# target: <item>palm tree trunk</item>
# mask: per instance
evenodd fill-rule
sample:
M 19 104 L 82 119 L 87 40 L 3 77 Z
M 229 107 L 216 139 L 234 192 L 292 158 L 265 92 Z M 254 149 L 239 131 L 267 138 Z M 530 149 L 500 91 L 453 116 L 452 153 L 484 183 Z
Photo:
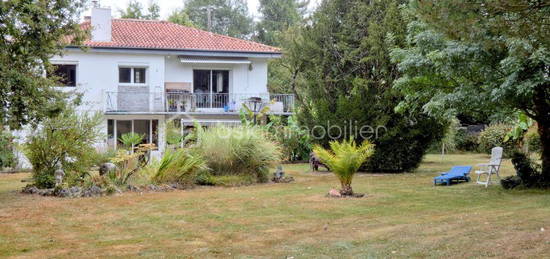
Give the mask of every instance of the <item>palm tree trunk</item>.
M 350 183 L 342 183 L 342 189 L 340 190 L 340 194 L 344 196 L 349 196 L 353 195 L 353 191 Z

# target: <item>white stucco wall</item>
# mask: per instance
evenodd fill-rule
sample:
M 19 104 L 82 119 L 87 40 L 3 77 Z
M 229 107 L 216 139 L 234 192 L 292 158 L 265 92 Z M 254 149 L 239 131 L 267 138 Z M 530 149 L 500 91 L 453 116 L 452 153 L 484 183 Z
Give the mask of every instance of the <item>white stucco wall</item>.
M 165 82 L 182 83 L 193 83 L 193 70 L 198 69 L 229 70 L 230 77 L 229 88 L 229 93 L 242 94 L 255 94 L 259 95 L 268 93 L 267 86 L 267 71 L 268 67 L 267 63 L 267 59 L 250 59 L 252 63 L 252 70 L 249 70 L 249 64 L 185 64 L 181 63 L 179 57 L 175 56 L 166 57 L 165 66 Z
M 65 87 L 60 89 L 67 91 L 75 90 L 83 95 L 83 104 L 78 110 L 95 111 L 105 111 L 106 92 L 117 92 L 119 85 L 119 77 L 118 68 L 121 66 L 135 66 L 147 68 L 147 83 L 145 84 L 149 89 L 150 92 L 162 92 L 164 88 L 164 81 L 165 71 L 164 56 L 156 55 L 139 55 L 102 53 L 68 52 L 65 56 L 52 58 L 52 63 L 57 63 L 76 64 L 77 84 L 76 88 Z
M 229 92 L 237 94 L 263 95 L 267 94 L 267 59 L 250 59 L 252 63 L 252 71 L 247 64 L 183 64 L 178 56 L 173 56 L 154 54 L 147 55 L 143 54 L 130 54 L 87 52 L 77 50 L 68 52 L 64 55 L 52 58 L 51 62 L 55 64 L 76 64 L 76 87 L 59 87 L 63 91 L 75 91 L 83 94 L 82 105 L 78 108 L 78 112 L 98 112 L 105 113 L 107 92 L 118 92 L 120 87 L 129 87 L 119 83 L 119 75 L 118 68 L 122 66 L 127 67 L 147 67 L 146 84 L 141 86 L 141 90 L 145 85 L 150 93 L 164 93 L 165 82 L 180 83 L 193 83 L 193 69 L 200 69 L 229 70 Z M 106 137 L 107 133 L 107 119 L 123 120 L 142 119 L 154 119 L 159 120 L 159 151 L 153 155 L 158 158 L 165 148 L 165 123 L 166 119 L 164 115 L 107 115 L 101 127 Z M 24 130 L 16 132 L 21 144 L 25 142 L 30 130 Z M 21 156 L 22 168 L 30 168 L 30 165 L 24 156 Z M 106 138 L 96 145 L 101 149 L 107 144 Z

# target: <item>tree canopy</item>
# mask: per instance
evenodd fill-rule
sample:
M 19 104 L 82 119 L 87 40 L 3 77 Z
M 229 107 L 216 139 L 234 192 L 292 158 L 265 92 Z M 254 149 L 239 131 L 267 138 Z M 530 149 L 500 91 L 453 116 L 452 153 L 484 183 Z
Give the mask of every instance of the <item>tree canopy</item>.
M 260 0 L 258 10 L 261 14 L 261 20 L 256 27 L 256 39 L 262 43 L 273 46 L 279 46 L 280 35 L 291 27 L 301 22 L 304 18 L 309 2 L 309 0 L 280 0 L 276 1 L 268 0 Z
M 121 18 L 140 19 L 151 20 L 158 20 L 160 17 L 160 7 L 156 1 L 151 0 L 146 12 L 141 4 L 141 3 L 136 0 L 131 0 L 125 10 L 119 10 Z
M 391 48 L 405 45 L 406 23 L 398 7 L 405 1 L 359 1 L 334 0 L 323 2 L 311 19 L 310 23 L 285 40 L 285 59 L 291 70 L 293 91 L 298 94 L 300 122 L 313 130 L 313 137 L 325 146 L 331 140 L 342 140 L 353 134 L 358 142 L 371 137 L 376 146 L 375 154 L 368 164 L 367 169 L 373 171 L 407 171 L 417 167 L 429 145 L 443 135 L 444 125 L 429 117 L 418 113 L 408 115 L 395 113 L 394 108 L 403 97 L 398 91 L 392 88 L 393 81 L 400 76 L 396 65 L 391 63 L 389 55 Z M 362 135 L 350 128 L 362 128 L 373 129 L 370 134 Z M 338 133 L 345 128 L 347 136 Z
M 447 116 L 461 112 L 472 112 L 486 111 L 497 113 L 505 110 L 522 112 L 537 121 L 542 144 L 543 178 L 546 183 L 550 183 L 550 66 L 549 32 L 550 5 L 542 1 L 517 0 L 472 2 L 462 2 L 447 0 L 411 1 L 411 18 L 408 28 L 407 47 L 395 49 L 392 54 L 393 60 L 398 63 L 400 71 L 404 74 L 395 84 L 395 88 L 403 92 L 406 97 L 398 107 L 402 110 L 416 110 L 421 109 L 426 113 L 436 116 Z
M 44 72 L 53 71 L 49 60 L 54 56 L 63 54 L 64 46 L 70 43 L 67 39 L 71 38 L 72 44 L 78 45 L 83 39 L 85 35 L 79 24 L 79 16 L 83 7 L 83 1 L 63 0 L 37 1 L 27 0 L 0 1 L 0 59 L 0 102 L 2 106 L 0 114 L 0 125 L 7 125 L 14 130 L 26 124 L 39 122 L 44 118 L 53 116 L 60 112 L 65 105 L 65 94 L 55 89 L 58 79 L 52 76 L 44 77 Z
M 168 21 L 174 23 L 190 27 L 194 27 L 194 25 L 192 21 L 190 19 L 188 15 L 185 11 L 184 9 L 175 9 L 168 18 Z
M 188 0 L 185 5 L 185 11 L 194 25 L 203 30 L 208 30 L 208 12 L 211 11 L 211 31 L 215 33 L 226 35 L 239 38 L 248 39 L 252 36 L 253 30 L 253 20 L 248 11 L 248 7 L 246 2 L 242 0 Z

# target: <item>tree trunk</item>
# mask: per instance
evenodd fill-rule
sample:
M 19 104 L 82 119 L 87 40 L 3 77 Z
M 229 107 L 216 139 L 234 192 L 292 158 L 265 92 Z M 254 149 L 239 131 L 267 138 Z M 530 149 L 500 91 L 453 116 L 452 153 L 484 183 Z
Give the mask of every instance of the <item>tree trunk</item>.
M 535 91 L 534 103 L 536 115 L 536 120 L 538 124 L 538 131 L 541 139 L 542 151 L 541 157 L 542 163 L 542 176 L 541 183 L 546 187 L 550 187 L 550 85 L 545 84 L 538 87 Z
M 346 184 L 342 183 L 342 189 L 340 190 L 340 194 L 344 196 L 349 196 L 353 195 L 353 191 L 351 185 L 352 184 Z
M 550 124 L 547 119 L 546 124 L 542 124 L 538 121 L 539 127 L 538 129 L 541 140 L 542 150 L 541 158 L 542 160 L 542 182 L 546 187 L 550 187 Z

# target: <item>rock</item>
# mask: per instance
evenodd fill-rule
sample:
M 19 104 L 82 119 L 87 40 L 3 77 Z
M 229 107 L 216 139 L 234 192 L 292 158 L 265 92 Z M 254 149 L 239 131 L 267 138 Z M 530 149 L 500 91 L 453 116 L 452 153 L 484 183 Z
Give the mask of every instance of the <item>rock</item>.
M 333 197 L 338 198 L 342 197 L 341 193 L 339 193 L 341 192 L 335 189 L 331 189 L 328 193 L 327 196 L 329 197 Z
M 53 196 L 54 194 L 54 189 L 52 188 L 50 189 L 39 189 L 39 190 L 38 194 L 44 196 Z
M 182 190 L 186 188 L 182 185 L 178 183 L 174 183 L 176 184 L 171 184 L 170 187 L 174 190 Z
M 94 185 L 95 186 L 90 187 L 83 191 L 82 196 L 83 197 L 97 197 L 102 195 L 103 194 L 103 190 L 99 187 Z
M 40 190 L 36 187 L 31 185 L 27 185 L 27 186 L 23 188 L 22 192 L 24 193 L 33 194 L 37 194 L 39 191 Z
M 71 195 L 71 193 L 69 189 L 62 189 L 58 191 L 57 194 L 58 197 L 70 197 Z
M 69 189 L 69 193 L 70 197 L 82 197 L 82 189 L 80 187 L 74 186 L 70 188 Z
M 115 171 L 116 169 L 116 165 L 112 163 L 102 163 L 99 169 L 99 174 L 102 176 L 111 172 Z
M 133 185 L 128 185 L 127 187 L 128 191 L 136 192 L 140 192 L 142 190 L 138 187 Z
M 150 184 L 146 186 L 146 189 L 149 191 L 151 191 L 155 192 L 160 190 L 161 189 L 157 186 L 152 184 Z

